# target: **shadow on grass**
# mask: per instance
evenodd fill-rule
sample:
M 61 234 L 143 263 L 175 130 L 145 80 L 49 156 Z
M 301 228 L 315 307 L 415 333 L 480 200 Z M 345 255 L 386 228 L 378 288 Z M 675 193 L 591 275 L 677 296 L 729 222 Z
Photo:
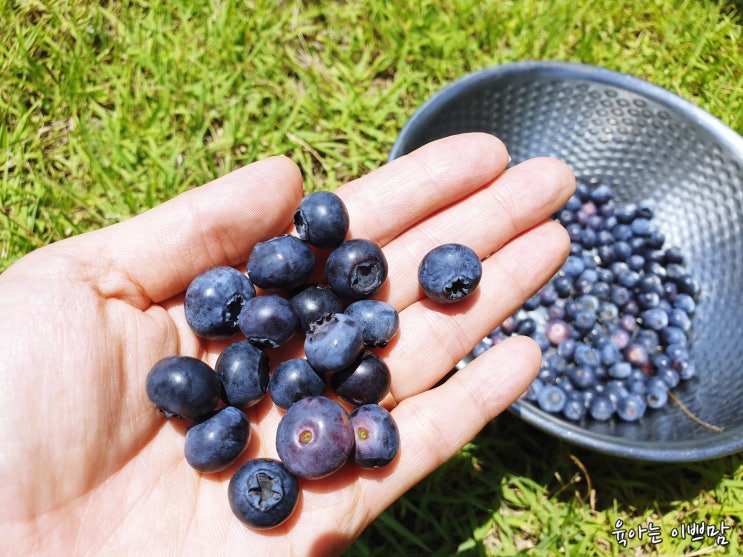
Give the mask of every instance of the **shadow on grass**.
M 540 498 L 541 504 L 580 506 L 585 513 L 615 512 L 637 517 L 647 511 L 663 514 L 677 508 L 680 502 L 693 502 L 701 492 L 714 490 L 725 476 L 733 476 L 743 463 L 743 456 L 737 455 L 705 462 L 678 464 L 643 462 L 608 456 L 570 445 L 530 426 L 507 412 L 491 424 L 455 457 L 420 483 L 389 509 L 354 543 L 346 555 L 387 555 L 410 554 L 445 555 L 486 555 L 486 548 L 475 533 L 489 527 L 501 506 L 511 504 L 503 500 L 506 482 L 513 482 L 528 504 L 529 497 Z

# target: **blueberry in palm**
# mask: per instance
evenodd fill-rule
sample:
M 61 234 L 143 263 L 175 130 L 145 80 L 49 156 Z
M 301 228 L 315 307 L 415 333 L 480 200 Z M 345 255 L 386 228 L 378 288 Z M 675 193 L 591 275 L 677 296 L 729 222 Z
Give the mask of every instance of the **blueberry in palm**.
M 324 314 L 340 313 L 344 311 L 344 306 L 342 301 L 333 291 L 329 286 L 323 285 L 312 285 L 307 287 L 292 297 L 290 301 L 299 319 L 301 329 L 306 332 L 314 322 L 319 320 Z
M 336 402 L 323 396 L 304 398 L 291 405 L 279 423 L 276 435 L 276 449 L 281 460 L 288 470 L 298 478 L 317 479 L 325 477 L 340 469 L 352 453 L 354 445 L 354 435 L 349 416 L 345 409 Z
M 150 370 L 146 379 L 146 391 L 150 400 L 157 409 L 164 413 L 166 417 L 179 417 L 191 419 L 197 419 L 210 413 L 217 405 L 221 392 L 221 384 L 216 374 L 209 365 L 196 358 L 185 356 L 168 356 L 158 361 Z
M 240 409 L 227 405 L 211 416 L 200 421 L 187 430 L 185 438 L 185 456 L 187 461 L 192 467 L 201 472 L 212 473 L 222 471 L 235 461 L 244 451 L 250 439 L 250 426 L 246 416 Z
M 361 328 L 364 344 L 371 347 L 385 347 L 398 331 L 399 327 L 399 316 L 394 307 L 385 302 L 377 300 L 360 300 L 350 304 L 345 311 L 357 324 Z
M 388 270 L 388 263 L 380 247 L 375 243 L 366 239 L 351 239 L 344 242 L 332 251 L 328 258 L 325 268 L 327 280 L 332 289 L 341 297 L 351 300 L 357 300 L 369 297 L 379 289 L 387 278 Z
M 316 370 L 323 373 L 335 373 L 350 366 L 360 354 L 363 348 L 363 336 L 360 328 L 351 317 L 343 313 L 337 313 L 324 316 L 321 320 L 314 323 L 305 337 L 304 348 L 306 357 L 311 366 Z
M 249 278 L 235 268 L 224 266 L 219 266 L 211 268 L 197 276 L 189 285 L 186 292 L 184 304 L 185 318 L 192 330 L 198 335 L 206 339 L 228 338 L 234 336 L 238 331 L 238 316 L 244 304 L 256 295 L 255 289 Z
M 239 325 L 242 332 L 250 342 L 261 348 L 276 348 L 285 343 L 295 333 L 299 326 L 299 319 L 289 300 L 276 294 L 257 296 L 246 303 L 239 316 Z
M 399 450 L 400 439 L 398 429 L 393 417 L 386 409 L 376 404 L 367 404 L 355 408 L 350 415 L 350 420 L 355 436 L 355 446 L 353 458 L 354 463 L 363 468 L 376 468 L 385 466 L 393 461 Z
M 300 238 L 306 241 L 311 245 L 320 248 L 335 248 L 343 242 L 349 229 L 349 214 L 343 201 L 334 192 L 322 191 L 317 191 L 303 198 L 293 217 L 294 223 Z
M 380 402 L 389 391 L 391 380 L 390 370 L 386 363 L 377 355 L 366 348 L 353 364 L 348 368 L 333 374 L 330 379 L 332 390 L 341 400 L 357 406 L 376 403 Z
M 324 394 L 327 383 L 324 375 L 319 373 L 310 366 L 306 359 L 300 358 L 293 358 L 281 362 L 274 371 L 269 383 L 269 393 L 274 404 L 286 411 L 294 402 L 309 396 L 319 396 Z
M 297 505 L 299 497 L 299 486 L 297 480 L 279 460 L 265 458 L 258 458 L 249 461 L 240 467 L 230 480 L 228 487 L 228 498 L 231 510 L 240 521 L 252 528 L 261 530 L 275 527 L 286 521 L 293 513 Z
M 248 276 L 255 285 L 270 291 L 283 290 L 291 290 L 301 287 L 306 283 L 314 269 L 316 259 L 314 253 L 308 244 L 298 237 L 284 234 L 256 244 L 251 252 L 247 261 L 247 268 Z
M 450 303 L 459 301 L 472 294 L 479 284 L 482 273 L 482 266 L 479 258 L 475 252 L 470 248 L 461 244 L 449 243 L 434 248 L 425 255 L 419 266 L 418 273 L 419 284 L 426 295 L 433 300 L 440 303 Z
M 270 362 L 265 352 L 247 341 L 239 341 L 231 344 L 224 349 L 218 358 L 214 368 L 222 384 L 223 390 L 222 398 L 228 405 L 240 408 L 246 408 L 259 402 L 267 392 L 270 374 Z

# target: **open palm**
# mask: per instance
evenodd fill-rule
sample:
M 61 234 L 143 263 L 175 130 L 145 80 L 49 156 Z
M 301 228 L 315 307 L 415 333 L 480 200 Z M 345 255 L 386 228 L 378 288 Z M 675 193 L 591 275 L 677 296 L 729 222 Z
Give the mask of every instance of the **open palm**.
M 213 366 L 224 342 L 203 342 L 190 331 L 183 316 L 183 292 L 194 277 L 211 265 L 242 266 L 254 243 L 287 231 L 302 194 L 301 174 L 289 158 L 275 157 L 256 162 L 122 223 L 53 244 L 29 254 L 0 275 L 0 409 L 0 553 L 188 555 L 193 554 L 331 554 L 340 552 L 384 509 L 472 438 L 487 422 L 510 405 L 535 376 L 541 352 L 531 340 L 517 337 L 499 344 L 436 387 L 462 356 L 548 279 L 562 263 L 569 245 L 564 230 L 546 218 L 570 196 L 575 180 L 567 167 L 554 159 L 535 159 L 505 170 L 509 158 L 502 143 L 486 134 L 468 134 L 437 141 L 337 190 L 351 213 L 351 236 L 374 240 L 382 246 L 390 266 L 388 284 L 375 296 L 391 303 L 400 312 L 400 333 L 383 354 L 392 371 L 393 414 L 400 428 L 401 450 L 393 465 L 377 470 L 362 470 L 350 465 L 325 480 L 301 481 L 300 505 L 289 521 L 274 530 L 254 533 L 232 516 L 227 499 L 227 483 L 238 464 L 256 456 L 275 456 L 274 436 L 280 413 L 267 398 L 248 411 L 253 436 L 239 463 L 217 475 L 203 475 L 190 468 L 183 455 L 184 422 L 164 419 L 146 398 L 144 383 L 149 368 L 162 357 L 178 353 L 200 357 Z M 429 249 L 446 241 L 467 244 L 484 259 L 481 288 L 466 302 L 442 308 L 422 298 L 417 282 L 417 263 Z M 272 363 L 287 355 L 269 350 Z M 296 342 L 283 351 L 298 349 Z

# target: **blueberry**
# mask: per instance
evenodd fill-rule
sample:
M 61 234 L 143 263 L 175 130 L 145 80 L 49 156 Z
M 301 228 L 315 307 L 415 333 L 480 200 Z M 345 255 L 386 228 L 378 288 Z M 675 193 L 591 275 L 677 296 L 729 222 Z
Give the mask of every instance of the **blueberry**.
M 564 390 L 556 385 L 545 385 L 539 392 L 537 396 L 537 402 L 540 408 L 546 412 L 555 413 L 561 412 L 567 400 L 567 396 Z
M 289 300 L 276 294 L 269 294 L 256 297 L 248 301 L 244 306 L 239 317 L 239 323 L 241 331 L 250 342 L 261 348 L 276 348 L 284 343 L 293 336 L 299 326 L 299 319 Z
M 350 415 L 350 420 L 355 436 L 355 447 L 353 457 L 354 463 L 363 468 L 376 468 L 385 466 L 393 461 L 398 452 L 400 439 L 398 428 L 391 414 L 381 406 L 374 404 L 367 404 L 355 408 Z
M 247 261 L 247 268 L 248 276 L 255 285 L 269 291 L 286 290 L 293 290 L 305 285 L 315 267 L 316 258 L 312 250 L 306 242 L 295 236 L 284 234 L 256 244 L 251 252 Z
M 482 266 L 479 258 L 475 252 L 470 248 L 461 244 L 449 243 L 434 248 L 425 255 L 418 268 L 418 281 L 424 293 L 431 299 L 440 303 L 451 303 L 459 301 L 472 294 L 479 284 L 482 273 Z
M 335 373 L 350 366 L 360 354 L 363 348 L 363 335 L 361 329 L 351 317 L 343 313 L 337 313 L 331 315 L 327 315 L 312 325 L 305 338 L 304 347 L 306 357 L 311 366 L 317 371 L 325 373 Z
M 372 241 L 364 239 L 352 239 L 343 242 L 331 252 L 327 260 L 325 268 L 327 279 L 330 286 L 339 296 L 352 300 L 364 299 L 375 293 L 382 285 L 387 278 L 388 268 L 387 261 L 380 247 Z
M 260 458 L 248 461 L 237 470 L 230 480 L 228 487 L 228 498 L 231 510 L 240 521 L 253 529 L 266 529 L 278 526 L 291 516 L 297 506 L 299 495 L 299 486 L 297 480 L 279 460 Z
M 349 215 L 346 207 L 342 200 L 334 193 L 326 191 L 317 191 L 303 198 L 293 217 L 294 223 L 299 237 L 313 246 L 320 248 L 335 248 L 343 242 L 349 229 Z
M 247 341 L 239 341 L 231 344 L 224 349 L 218 358 L 215 366 L 215 370 L 222 384 L 222 397 L 228 405 L 243 409 L 255 404 L 263 398 L 267 391 L 270 374 L 270 365 L 267 355 L 261 350 Z
M 372 347 L 385 347 L 398 331 L 399 327 L 399 317 L 395 308 L 385 302 L 376 300 L 361 300 L 351 303 L 344 312 L 351 317 L 361 329 L 364 345 Z
M 333 374 L 330 379 L 331 386 L 335 394 L 342 400 L 350 404 L 358 406 L 379 403 L 389 392 L 391 381 L 390 371 L 386 363 L 378 356 L 366 348 L 353 364 L 348 368 Z
M 567 375 L 572 384 L 579 389 L 586 389 L 595 385 L 597 380 L 594 368 L 586 366 L 575 366 L 568 368 Z
M 216 374 L 209 365 L 196 358 L 185 356 L 168 356 L 158 361 L 150 370 L 146 379 L 146 391 L 150 400 L 156 408 L 165 414 L 168 418 L 176 416 L 191 419 L 197 419 L 210 413 L 217 405 L 221 392 L 221 384 Z
M 344 308 L 343 302 L 333 291 L 329 286 L 321 285 L 312 285 L 307 287 L 292 297 L 290 301 L 299 319 L 300 325 L 303 331 L 308 331 L 312 323 L 320 319 L 324 314 L 331 313 L 338 313 L 343 312 Z
M 236 269 L 225 266 L 219 266 L 209 269 L 196 277 L 187 288 L 184 304 L 185 317 L 188 324 L 197 335 L 209 339 L 228 338 L 233 336 L 239 331 L 238 324 L 238 316 L 244 304 L 256 295 L 255 289 L 249 278 Z
M 352 453 L 354 446 L 354 434 L 348 413 L 337 403 L 325 396 L 303 398 L 291 405 L 279 423 L 276 435 L 276 449 L 281 460 L 291 473 L 301 478 L 316 479 L 325 477 L 340 469 Z
M 246 448 L 250 438 L 250 426 L 247 418 L 241 410 L 231 406 L 226 406 L 211 416 L 194 425 L 187 430 L 185 438 L 185 456 L 188 463 L 198 471 L 206 473 L 214 473 L 224 470 L 238 458 Z
M 666 405 L 669 397 L 668 392 L 668 388 L 665 384 L 663 387 L 656 385 L 650 387 L 646 386 L 646 402 L 648 407 L 654 409 L 661 408 Z
M 610 419 L 614 413 L 614 406 L 609 396 L 602 394 L 596 394 L 591 400 L 588 410 L 592 418 L 598 421 L 606 421 Z
M 618 398 L 616 402 L 616 412 L 618 417 L 625 422 L 633 422 L 639 420 L 645 413 L 647 406 L 646 402 L 640 395 L 629 393 Z
M 569 420 L 574 421 L 579 421 L 586 415 L 587 410 L 585 401 L 581 393 L 572 393 L 567 399 L 562 410 L 562 415 Z
M 299 358 L 294 358 L 283 361 L 279 364 L 270 380 L 268 389 L 272 401 L 279 407 L 286 410 L 295 402 L 306 397 L 323 395 L 326 389 L 326 380 L 324 376 L 313 369 L 305 359 Z
M 645 326 L 655 331 L 660 331 L 664 329 L 668 326 L 669 318 L 667 313 L 663 309 L 656 307 L 643 311 L 640 315 L 640 319 Z

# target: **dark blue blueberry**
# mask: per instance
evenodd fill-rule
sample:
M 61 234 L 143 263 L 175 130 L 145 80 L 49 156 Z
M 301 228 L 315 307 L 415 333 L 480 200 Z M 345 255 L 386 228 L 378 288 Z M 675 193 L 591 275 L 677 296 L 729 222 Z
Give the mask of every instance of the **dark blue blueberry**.
M 310 479 L 317 479 L 325 477 L 340 469 L 352 453 L 354 446 L 354 433 L 348 414 L 340 404 L 323 396 L 304 398 L 291 405 L 278 424 L 276 436 L 276 448 L 281 461 L 292 474 L 298 477 Z
M 678 371 L 680 379 L 683 381 L 686 381 L 696 376 L 696 367 L 694 361 L 689 359 L 687 360 L 681 360 L 674 362 L 674 369 Z
M 651 223 L 650 219 L 639 217 L 632 221 L 631 226 L 632 233 L 638 236 L 646 236 L 650 234 L 651 228 Z
M 680 279 L 676 281 L 677 287 L 679 292 L 693 296 L 698 295 L 700 290 L 700 286 L 697 280 L 690 275 L 685 275 Z
M 320 248 L 334 248 L 341 244 L 344 240 L 348 231 L 350 222 L 348 212 L 344 203 L 336 194 L 326 191 L 317 191 L 303 198 L 293 217 L 294 223 L 299 237 L 313 246 Z
M 221 384 L 216 374 L 211 367 L 199 359 L 187 356 L 168 356 L 158 361 L 150 370 L 146 379 L 146 392 L 153 405 L 167 417 L 179 417 L 191 419 L 197 419 L 210 413 L 216 406 L 219 400 L 221 392 Z
M 572 324 L 574 328 L 578 330 L 583 332 L 588 331 L 593 328 L 596 322 L 596 316 L 595 312 L 585 309 L 580 309 L 575 315 L 572 320 Z
M 621 272 L 617 277 L 617 283 L 626 288 L 631 289 L 636 286 L 640 279 L 640 274 L 636 271 L 634 271 L 628 268 L 628 270 Z
M 350 420 L 355 436 L 355 444 L 353 460 L 356 465 L 365 468 L 377 468 L 386 466 L 393 461 L 399 450 L 400 441 L 398 428 L 391 414 L 384 408 L 375 404 L 367 404 L 355 408 L 350 414 Z
M 634 422 L 639 420 L 645 414 L 647 406 L 645 399 L 638 395 L 631 393 L 627 393 L 626 395 L 618 398 L 616 402 L 616 412 L 618 417 L 625 422 Z
M 240 467 L 230 480 L 228 487 L 228 498 L 231 510 L 240 521 L 254 529 L 266 529 L 275 527 L 286 521 L 294 511 L 297 505 L 299 496 L 299 486 L 297 480 L 280 461 L 266 458 L 252 459 Z
M 534 402 L 536 402 L 539 391 L 543 388 L 544 384 L 542 380 L 537 377 L 532 382 L 527 389 L 523 396 L 527 400 Z
M 528 336 L 532 335 L 537 329 L 537 322 L 532 318 L 528 317 L 521 320 L 516 330 L 516 333 L 521 335 Z
M 553 284 L 557 293 L 559 297 L 563 298 L 567 298 L 572 295 L 573 289 L 573 279 L 566 275 L 562 275 L 554 278 Z
M 652 249 L 656 250 L 660 250 L 663 246 L 666 240 L 665 234 L 661 231 L 651 229 L 650 233 L 647 239 L 647 245 Z M 665 257 L 662 258 L 665 259 Z
M 516 330 L 520 321 L 516 314 L 512 314 L 505 319 L 500 326 L 501 330 L 504 334 L 509 335 L 513 334 Z
M 685 258 L 681 249 L 675 246 L 669 246 L 664 252 L 664 261 L 668 264 L 676 264 L 683 265 L 685 261 Z
M 638 218 L 651 219 L 655 213 L 655 209 L 656 205 L 654 201 L 650 199 L 643 199 L 638 202 L 637 207 L 637 214 Z
M 267 391 L 270 374 L 270 363 L 266 354 L 260 349 L 246 341 L 231 343 L 221 353 L 215 365 L 215 371 L 222 384 L 222 397 L 226 404 L 244 409 L 255 404 L 262 399 Z
M 610 340 L 598 346 L 598 350 L 602 365 L 608 366 L 612 366 L 620 362 L 622 355 L 621 350 Z
M 566 223 L 565 227 L 568 234 L 570 240 L 574 243 L 578 241 L 579 243 L 583 228 L 580 223 L 574 222 Z
M 360 354 L 363 348 L 363 337 L 361 329 L 351 317 L 343 313 L 339 313 L 326 316 L 313 324 L 306 336 L 304 344 L 305 356 L 312 367 L 316 370 L 323 373 L 335 373 L 350 366 Z
M 640 308 L 643 309 L 657 308 L 659 306 L 661 299 L 658 293 L 654 292 L 639 292 L 636 296 L 636 300 Z
M 549 369 L 553 371 L 558 375 L 562 375 L 567 371 L 568 365 L 567 359 L 563 357 L 558 354 L 549 354 L 545 360 L 543 360 L 543 365 L 546 365 Z
M 380 357 L 366 348 L 351 366 L 332 375 L 330 381 L 334 393 L 343 401 L 356 406 L 379 403 L 389 392 L 391 381 L 390 371 L 387 365 Z
M 637 283 L 637 288 L 639 293 L 652 292 L 662 297 L 664 291 L 663 288 L 662 279 L 658 275 L 650 273 L 644 273 L 639 279 Z
M 239 331 L 238 324 L 238 316 L 245 302 L 256 296 L 256 291 L 248 277 L 236 269 L 224 266 L 219 266 L 210 269 L 199 275 L 191 282 L 186 292 L 184 303 L 185 318 L 192 330 L 198 335 L 206 339 L 228 338 L 233 336 Z
M 633 236 L 633 232 L 631 226 L 628 224 L 623 224 L 619 223 L 612 231 L 612 233 L 616 241 L 621 242 L 629 242 Z
M 623 306 L 631 299 L 632 295 L 631 291 L 627 288 L 620 285 L 616 284 L 612 286 L 609 298 L 613 303 L 619 307 Z
M 539 290 L 538 293 L 539 300 L 541 305 L 548 308 L 553 306 L 557 302 L 558 296 L 556 290 L 552 282 L 548 283 Z
M 611 399 L 605 394 L 596 394 L 592 396 L 589 404 L 588 411 L 592 418 L 598 421 L 607 421 L 614 415 L 614 405 Z
M 540 297 L 538 293 L 536 293 L 528 299 L 523 303 L 522 308 L 526 311 L 532 311 L 536 309 L 541 306 L 541 301 Z
M 271 398 L 275 405 L 285 410 L 298 400 L 311 396 L 322 396 L 325 392 L 327 383 L 325 377 L 312 368 L 305 358 L 292 358 L 282 362 L 276 367 L 269 383 L 268 390 Z
M 255 285 L 269 291 L 284 290 L 293 290 L 305 285 L 314 269 L 316 260 L 314 253 L 307 242 L 295 236 L 284 234 L 256 244 L 251 252 L 247 261 L 247 268 L 248 276 Z
M 597 317 L 600 322 L 605 324 L 610 323 L 614 323 L 617 321 L 619 314 L 619 309 L 615 303 L 606 301 L 602 301 L 597 309 Z
M 677 387 L 680 381 L 680 377 L 679 372 L 669 367 L 667 368 L 660 369 L 656 372 L 656 376 L 663 380 L 667 386 L 671 389 Z
M 572 338 L 567 338 L 557 344 L 557 354 L 564 358 L 568 359 L 572 359 L 577 345 L 576 340 Z
M 551 346 L 551 342 L 545 333 L 541 331 L 536 330 L 529 336 L 536 342 L 540 349 L 544 353 L 548 351 Z
M 472 294 L 479 284 L 482 273 L 482 266 L 479 258 L 475 252 L 469 247 L 459 244 L 450 243 L 439 246 L 428 252 L 420 263 L 418 271 L 418 281 L 424 293 L 433 300 L 440 303 L 450 303 L 459 301 Z
M 329 286 L 321 285 L 312 285 L 307 287 L 292 297 L 290 301 L 298 317 L 301 329 L 306 332 L 308 331 L 312 323 L 318 320 L 326 313 L 338 313 L 343 312 L 344 306 L 342 301 L 333 291 Z
M 387 261 L 380 247 L 372 241 L 364 239 L 351 239 L 344 242 L 332 251 L 327 260 L 325 268 L 328 283 L 339 296 L 346 299 L 355 300 L 366 298 L 375 293 L 382 285 L 387 278 L 388 270 Z
M 602 184 L 600 183 L 591 191 L 590 196 L 591 201 L 599 205 L 603 205 L 609 201 L 613 198 L 613 189 L 607 184 Z
M 645 259 L 642 255 L 636 254 L 631 254 L 627 259 L 627 263 L 629 268 L 634 271 L 639 272 L 644 268 L 645 264 Z
M 375 300 L 361 300 L 351 303 L 344 312 L 351 317 L 361 329 L 364 345 L 372 347 L 385 347 L 396 334 L 399 328 L 399 316 L 395 308 L 386 302 Z
M 237 460 L 246 448 L 250 438 L 250 426 L 247 418 L 243 412 L 237 408 L 230 406 L 226 406 L 219 410 L 213 415 L 199 422 L 188 429 L 185 436 L 185 457 L 190 466 L 203 473 L 213 473 L 221 471 Z
M 597 349 L 583 342 L 577 342 L 573 356 L 573 360 L 580 365 L 594 368 L 598 367 L 601 363 L 600 355 Z
M 239 317 L 239 323 L 241 331 L 250 342 L 261 348 L 277 348 L 283 344 L 292 337 L 299 327 L 299 319 L 289 300 L 275 294 L 256 296 L 244 305 Z
M 561 388 L 556 385 L 545 385 L 539 392 L 537 396 L 537 402 L 540 408 L 545 411 L 551 413 L 557 413 L 561 412 L 567 400 L 566 392 Z

